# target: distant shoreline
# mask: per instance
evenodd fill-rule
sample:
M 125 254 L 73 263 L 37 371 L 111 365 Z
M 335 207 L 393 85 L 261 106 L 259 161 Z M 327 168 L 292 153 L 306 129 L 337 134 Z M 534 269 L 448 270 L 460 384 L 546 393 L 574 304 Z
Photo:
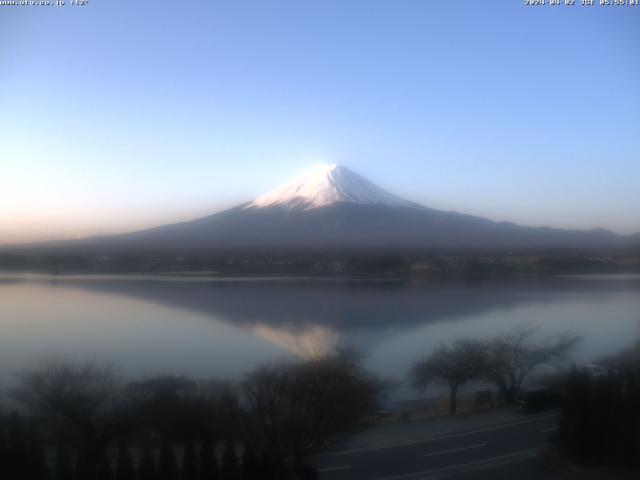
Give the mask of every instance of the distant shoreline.
M 596 251 L 578 250 L 542 250 L 520 251 L 499 250 L 487 251 L 454 251 L 362 250 L 261 251 L 230 251 L 177 253 L 173 252 L 135 251 L 104 253 L 74 252 L 0 252 L 0 271 L 17 271 L 56 274 L 125 274 L 196 278 L 241 277 L 315 277 L 322 278 L 341 277 L 396 279 L 432 279 L 436 280 L 490 278 L 511 278 L 523 276 L 547 277 L 557 275 L 635 273 L 640 272 L 640 249 L 625 249 Z
M 66 271 L 52 272 L 40 270 L 12 270 L 0 268 L 0 282 L 3 276 L 26 276 L 30 275 L 64 279 L 121 279 L 193 281 L 343 281 L 366 282 L 399 282 L 416 281 L 437 282 L 480 281 L 504 281 L 546 279 L 589 280 L 603 280 L 640 281 L 640 269 L 632 271 L 597 271 L 577 273 L 527 273 L 496 275 L 445 275 L 433 276 L 399 275 L 392 276 L 344 274 L 339 275 L 321 274 L 264 273 L 255 274 L 247 273 L 237 274 L 201 271 L 183 272 L 179 271 L 161 272 L 132 271 L 126 272 L 76 271 Z

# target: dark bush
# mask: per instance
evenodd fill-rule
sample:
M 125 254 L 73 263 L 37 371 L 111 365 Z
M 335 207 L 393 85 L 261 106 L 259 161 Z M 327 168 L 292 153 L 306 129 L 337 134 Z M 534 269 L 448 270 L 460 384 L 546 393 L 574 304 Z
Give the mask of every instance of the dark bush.
M 278 457 L 266 451 L 261 455 L 261 460 L 262 480 L 278 480 L 279 475 L 283 470 L 281 463 Z
M 8 463 L 9 459 L 8 452 L 8 448 L 6 443 L 4 425 L 3 419 L 0 415 L 0 478 L 8 474 Z
M 199 476 L 200 480 L 220 480 L 220 473 L 213 443 L 208 436 L 203 442 L 200 449 L 199 458 Z
M 242 458 L 242 476 L 243 480 L 262 480 L 262 474 L 261 470 L 260 459 L 253 447 L 250 445 L 246 445 Z
M 71 459 L 68 448 L 62 445 L 58 445 L 55 456 L 54 475 L 54 480 L 73 480 L 74 476 L 74 472 Z
M 117 456 L 116 475 L 116 480 L 135 480 L 136 476 L 135 474 L 135 470 L 131 456 L 129 451 L 124 443 L 120 443 Z
M 29 463 L 28 468 L 30 480 L 49 480 L 49 471 L 43 448 L 42 442 L 38 433 L 32 428 L 30 435 L 28 450 Z
M 563 400 L 562 395 L 556 391 L 545 389 L 539 389 L 523 393 L 518 400 L 518 404 L 525 412 L 532 413 L 553 409 L 561 408 Z
M 99 465 L 98 472 L 98 480 L 114 480 L 113 473 L 111 464 L 109 458 L 107 454 L 103 454 Z
M 237 455 L 235 446 L 234 441 L 228 440 L 225 445 L 222 462 L 222 478 L 225 480 L 238 480 L 241 478 Z
M 559 427 L 559 441 L 562 448 L 575 460 L 581 463 L 597 466 L 640 467 L 640 412 L 637 407 L 640 403 L 640 368 L 638 363 L 610 369 L 606 375 L 593 376 L 587 373 L 574 370 L 569 377 Z
M 150 445 L 146 444 L 144 448 L 141 455 L 139 466 L 139 480 L 158 480 L 157 474 L 157 470 L 155 457 Z
M 25 471 L 29 469 L 30 461 L 26 434 L 25 423 L 22 417 L 18 414 L 14 412 L 9 417 L 7 423 L 8 453 L 8 469 L 7 478 L 18 478 L 22 477 Z
M 197 459 L 196 454 L 195 447 L 192 441 L 187 441 L 184 448 L 182 466 L 182 480 L 197 480 Z
M 176 457 L 171 445 L 168 441 L 164 441 L 160 450 L 158 462 L 158 480 L 178 480 L 179 476 Z

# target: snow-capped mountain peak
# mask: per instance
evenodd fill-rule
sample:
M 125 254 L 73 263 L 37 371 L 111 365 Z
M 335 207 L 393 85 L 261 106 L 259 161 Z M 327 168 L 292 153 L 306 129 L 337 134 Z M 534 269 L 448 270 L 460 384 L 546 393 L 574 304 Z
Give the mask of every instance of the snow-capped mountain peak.
M 335 165 L 324 165 L 314 168 L 302 176 L 283 186 L 266 193 L 244 207 L 247 208 L 259 208 L 281 206 L 289 209 L 306 210 L 325 206 L 338 202 L 344 202 L 362 204 L 372 204 L 383 205 L 394 208 L 408 207 L 413 209 L 420 205 L 405 200 L 383 190 L 364 178 L 343 166 Z

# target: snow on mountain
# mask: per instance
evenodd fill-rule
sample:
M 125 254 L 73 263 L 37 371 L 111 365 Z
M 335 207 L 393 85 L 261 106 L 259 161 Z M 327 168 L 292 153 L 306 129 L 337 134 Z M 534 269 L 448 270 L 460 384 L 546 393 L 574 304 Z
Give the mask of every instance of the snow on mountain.
M 335 165 L 323 166 L 315 168 L 300 177 L 281 187 L 266 193 L 244 207 L 245 209 L 271 207 L 280 206 L 290 210 L 308 210 L 340 202 L 375 205 L 383 205 L 394 208 L 420 208 L 420 205 L 405 200 L 383 190 L 364 178 L 343 166 Z

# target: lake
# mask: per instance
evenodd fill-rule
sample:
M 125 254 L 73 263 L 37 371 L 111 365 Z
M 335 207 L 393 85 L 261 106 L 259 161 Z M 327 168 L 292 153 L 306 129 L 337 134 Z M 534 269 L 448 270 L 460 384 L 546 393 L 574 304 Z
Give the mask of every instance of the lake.
M 412 363 L 442 343 L 464 336 L 489 337 L 521 323 L 539 326 L 541 336 L 572 330 L 584 337 L 574 356 L 579 363 L 589 362 L 629 346 L 640 337 L 640 275 L 604 275 L 464 282 L 432 282 L 412 280 L 361 280 L 298 278 L 212 278 L 159 276 L 57 275 L 0 273 L 0 385 L 10 385 L 16 374 L 50 356 L 115 365 L 130 377 L 163 373 L 186 374 L 197 378 L 214 377 L 234 379 L 267 362 L 322 353 L 339 344 L 354 344 L 367 352 L 366 364 L 376 373 L 402 381 Z

